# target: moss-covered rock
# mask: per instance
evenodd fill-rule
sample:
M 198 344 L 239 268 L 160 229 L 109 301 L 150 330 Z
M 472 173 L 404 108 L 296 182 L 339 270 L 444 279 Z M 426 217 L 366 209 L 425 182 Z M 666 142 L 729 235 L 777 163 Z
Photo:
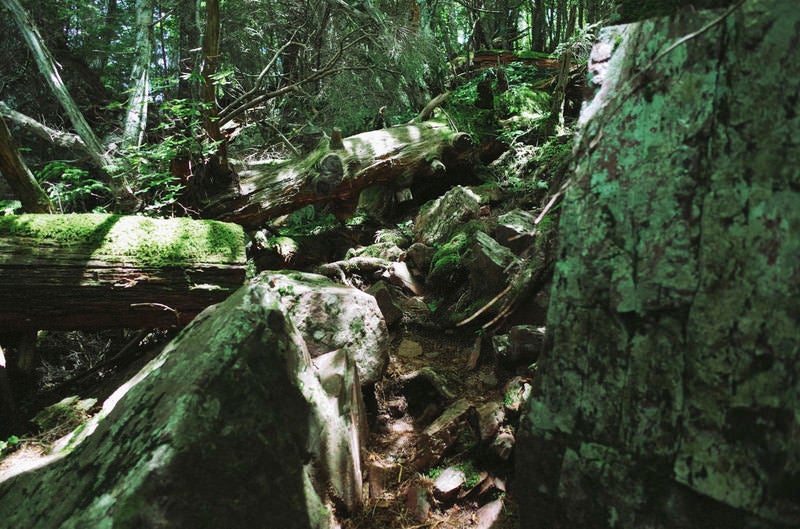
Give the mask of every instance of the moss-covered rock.
M 362 384 L 376 383 L 382 376 L 389 359 L 389 339 L 387 327 L 377 303 L 374 297 L 353 287 L 342 286 L 321 275 L 292 271 L 265 272 L 258 276 L 259 281 L 271 288 L 282 307 L 304 338 L 311 356 L 316 357 L 338 349 L 344 350 L 356 363 Z
M 345 509 L 358 509 L 361 496 L 360 448 L 362 407 L 353 364 L 343 351 L 321 360 L 314 366 L 296 329 L 278 308 L 276 292 L 261 283 L 242 288 L 223 303 L 206 310 L 153 360 L 106 401 L 100 414 L 78 433 L 58 458 L 41 468 L 11 477 L 0 484 L 0 524 L 4 527 L 59 528 L 235 528 L 276 527 L 302 529 L 326 529 L 332 526 L 332 502 Z

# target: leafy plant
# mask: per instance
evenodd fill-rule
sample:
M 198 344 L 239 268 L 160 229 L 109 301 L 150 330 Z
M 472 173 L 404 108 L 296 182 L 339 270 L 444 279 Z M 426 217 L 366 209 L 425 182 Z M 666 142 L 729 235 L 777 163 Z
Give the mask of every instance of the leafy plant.
M 12 452 L 17 449 L 22 441 L 20 438 L 15 435 L 12 435 L 5 440 L 6 441 L 0 440 L 0 455 L 4 455 L 8 453 Z
M 0 215 L 12 215 L 20 213 L 23 211 L 21 202 L 17 200 L 0 200 Z
M 286 224 L 286 235 L 318 235 L 339 224 L 335 216 L 331 213 L 318 212 L 316 208 L 312 205 L 308 205 L 292 213 L 288 218 Z
M 51 200 L 61 213 L 93 211 L 98 212 L 104 212 L 110 201 L 111 191 L 106 184 L 90 177 L 88 171 L 64 161 L 57 160 L 48 163 L 36 173 L 37 179 L 47 191 Z

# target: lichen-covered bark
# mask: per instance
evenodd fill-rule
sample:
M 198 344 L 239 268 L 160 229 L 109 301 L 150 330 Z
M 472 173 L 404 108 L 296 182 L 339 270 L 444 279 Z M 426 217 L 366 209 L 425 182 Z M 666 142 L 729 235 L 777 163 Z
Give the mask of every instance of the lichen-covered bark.
M 523 504 L 529 521 L 547 519 L 546 527 L 796 527 L 800 522 L 800 376 L 800 310 L 800 141 L 797 103 L 800 96 L 800 57 L 796 52 L 800 14 L 789 2 L 749 1 L 727 17 L 664 54 L 673 43 L 718 18 L 724 11 L 692 13 L 607 29 L 593 52 L 589 77 L 597 92 L 582 112 L 575 180 L 564 203 L 560 231 L 562 243 L 548 318 L 549 351 L 541 362 L 536 388 L 525 415 L 518 455 Z

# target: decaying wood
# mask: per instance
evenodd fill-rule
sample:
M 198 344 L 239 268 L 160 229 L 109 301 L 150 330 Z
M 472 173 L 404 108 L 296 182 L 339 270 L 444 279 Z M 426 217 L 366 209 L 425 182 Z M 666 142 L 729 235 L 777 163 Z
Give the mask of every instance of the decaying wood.
M 66 148 L 86 153 L 87 149 L 86 145 L 78 135 L 51 128 L 26 115 L 11 109 L 6 103 L 0 100 L 0 116 L 9 120 L 22 127 L 26 130 L 55 145 Z
M 198 221 L 187 219 L 155 219 L 110 215 L 20 215 L 0 218 L 0 329 L 14 332 L 31 329 L 78 329 L 168 327 L 185 325 L 204 308 L 222 300 L 245 282 L 244 235 L 240 227 L 212 221 Z M 62 226 L 66 218 L 88 222 L 91 229 L 76 232 Z
M 249 168 L 239 173 L 241 189 L 228 191 L 202 199 L 200 204 L 205 216 L 239 224 L 249 229 L 255 229 L 271 218 L 297 210 L 309 204 L 332 202 L 352 211 L 361 191 L 370 186 L 381 183 L 393 185 L 400 189 L 408 186 L 417 178 L 432 177 L 444 168 L 451 170 L 457 166 L 471 165 L 474 153 L 473 142 L 469 135 L 453 131 L 445 124 L 434 122 L 424 122 L 363 133 L 343 139 L 343 148 L 335 151 L 318 150 L 302 160 L 284 164 Z M 339 178 L 332 169 L 336 166 L 329 157 L 334 153 L 341 160 L 342 174 Z

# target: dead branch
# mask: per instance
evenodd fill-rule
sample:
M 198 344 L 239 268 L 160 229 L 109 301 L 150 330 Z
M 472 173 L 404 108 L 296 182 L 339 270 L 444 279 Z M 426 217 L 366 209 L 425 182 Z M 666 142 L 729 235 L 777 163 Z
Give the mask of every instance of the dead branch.
M 16 111 L 7 106 L 3 101 L 0 101 L 0 116 L 10 120 L 43 139 L 57 146 L 79 151 L 84 152 L 88 152 L 86 145 L 78 135 L 54 129 L 47 126 L 26 115 Z

